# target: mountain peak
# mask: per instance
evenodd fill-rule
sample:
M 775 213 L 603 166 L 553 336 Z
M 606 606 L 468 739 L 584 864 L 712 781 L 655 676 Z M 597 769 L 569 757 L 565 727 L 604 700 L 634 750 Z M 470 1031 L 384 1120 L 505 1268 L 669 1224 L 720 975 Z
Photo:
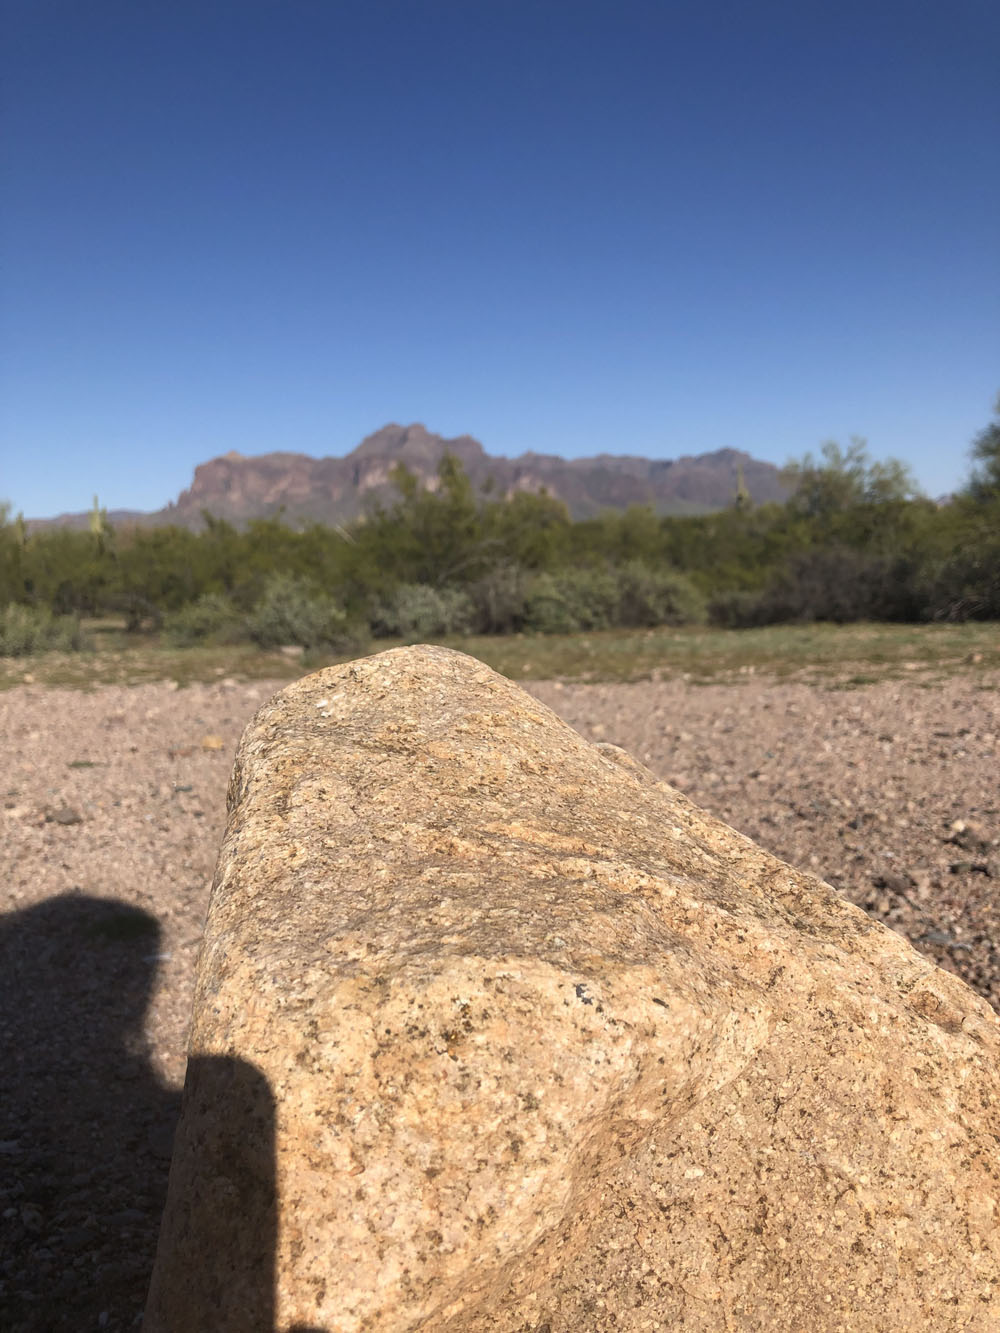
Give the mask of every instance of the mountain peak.
M 388 454 L 398 454 L 423 444 L 428 438 L 428 432 L 420 422 L 405 426 L 394 423 L 389 423 L 366 437 L 347 457 L 354 459 L 358 459 L 374 456 L 384 457 Z
M 445 453 L 453 453 L 465 463 L 481 460 L 487 457 L 481 444 L 468 435 L 448 439 L 429 432 L 421 422 L 405 426 L 389 423 L 363 440 L 347 457 L 354 463 L 374 459 L 403 463 L 417 470 L 424 468 L 434 469 Z

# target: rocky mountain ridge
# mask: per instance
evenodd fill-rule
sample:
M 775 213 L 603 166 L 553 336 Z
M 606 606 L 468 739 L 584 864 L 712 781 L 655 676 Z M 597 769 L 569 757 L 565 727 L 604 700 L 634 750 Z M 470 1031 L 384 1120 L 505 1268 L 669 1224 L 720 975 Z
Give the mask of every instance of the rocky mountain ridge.
M 429 432 L 422 424 L 388 425 L 366 438 L 346 456 L 316 458 L 295 452 L 276 452 L 250 457 L 232 451 L 197 466 L 191 485 L 163 509 L 147 515 L 121 510 L 109 515 L 113 522 L 201 527 L 205 512 L 238 524 L 281 513 L 290 522 L 345 523 L 357 517 L 373 502 L 390 503 L 397 493 L 391 478 L 394 468 L 402 463 L 426 485 L 435 486 L 437 466 L 445 452 L 457 456 L 476 488 L 490 483 L 496 496 L 543 489 L 565 502 L 574 518 L 591 517 L 606 509 L 622 509 L 635 504 L 649 505 L 663 515 L 719 510 L 731 502 L 741 482 L 756 503 L 785 498 L 778 468 L 733 448 L 665 461 L 611 454 L 570 460 L 529 451 L 513 459 L 489 455 L 480 442 L 468 435 L 448 438 Z M 43 521 L 66 526 L 84 526 L 89 516 L 81 513 Z

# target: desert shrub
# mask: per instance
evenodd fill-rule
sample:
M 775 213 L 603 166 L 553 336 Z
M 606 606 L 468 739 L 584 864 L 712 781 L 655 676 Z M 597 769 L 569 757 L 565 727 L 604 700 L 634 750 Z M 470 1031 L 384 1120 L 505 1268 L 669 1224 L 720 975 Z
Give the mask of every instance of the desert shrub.
M 619 567 L 589 567 L 536 576 L 531 582 L 525 604 L 524 628 L 539 633 L 567 633 L 617 627 L 636 627 L 692 623 L 703 620 L 705 615 L 704 600 L 686 577 L 669 569 L 655 569 L 639 561 L 630 561 Z
M 566 597 L 560 580 L 552 573 L 541 573 L 531 580 L 526 596 L 523 621 L 525 629 L 537 633 L 572 633 L 580 628 L 577 617 L 575 604 Z
M 247 629 L 238 609 L 227 595 L 216 593 L 207 593 L 166 616 L 163 623 L 164 634 L 168 642 L 180 648 L 202 643 L 233 643 L 248 637 Z
M 728 589 L 710 598 L 708 605 L 708 620 L 714 626 L 724 628 L 748 628 L 765 623 L 760 617 L 762 597 L 761 592 L 738 589 Z
M 12 603 L 0 609 L 0 656 L 15 657 L 48 651 L 80 651 L 90 646 L 78 619 L 72 616 L 55 616 L 46 608 Z
M 920 566 L 908 557 L 875 555 L 846 547 L 827 547 L 795 554 L 760 593 L 735 592 L 719 595 L 710 604 L 710 618 L 715 625 L 742 628 L 789 622 L 918 621 L 926 618 L 927 593 Z
M 699 623 L 704 621 L 706 614 L 704 598 L 686 576 L 670 569 L 652 567 L 640 561 L 629 561 L 616 571 L 618 587 L 616 623 L 624 627 L 648 627 Z
M 522 566 L 512 563 L 501 563 L 467 586 L 473 610 L 473 632 L 488 634 L 517 632 L 524 627 L 526 606 L 531 577 Z
M 614 573 L 606 568 L 584 567 L 536 576 L 529 587 L 525 603 L 524 629 L 540 633 L 552 633 L 597 630 L 614 625 L 618 599 L 618 586 Z
M 307 649 L 324 649 L 336 652 L 348 651 L 361 646 L 367 637 L 367 630 L 350 622 L 345 611 L 314 585 L 287 575 L 275 575 L 266 582 L 262 596 L 244 620 L 247 636 L 260 647 L 267 648 L 295 644 Z
M 978 548 L 967 547 L 939 564 L 928 578 L 927 613 L 931 619 L 957 622 L 976 620 L 1000 620 L 1000 539 L 984 541 Z
M 400 637 L 411 641 L 470 632 L 475 622 L 475 608 L 469 594 L 464 590 L 453 588 L 438 588 L 425 584 L 401 584 L 378 605 L 372 617 L 372 632 L 379 637 Z

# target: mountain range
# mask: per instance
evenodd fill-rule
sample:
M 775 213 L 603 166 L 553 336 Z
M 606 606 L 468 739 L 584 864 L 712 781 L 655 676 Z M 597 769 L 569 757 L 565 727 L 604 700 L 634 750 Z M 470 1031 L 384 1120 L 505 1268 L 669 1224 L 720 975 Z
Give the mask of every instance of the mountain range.
M 114 524 L 202 526 L 204 512 L 237 524 L 280 514 L 290 523 L 317 522 L 343 524 L 361 515 L 372 502 L 390 503 L 398 494 L 391 478 L 394 467 L 403 463 L 422 483 L 435 486 L 437 465 L 446 451 L 458 457 L 476 489 L 492 481 L 492 494 L 509 496 L 520 490 L 545 491 L 565 502 L 573 518 L 589 518 L 605 510 L 647 504 L 660 514 L 696 513 L 721 509 L 732 502 L 741 483 L 755 504 L 786 498 L 778 468 L 733 448 L 665 461 L 611 454 L 570 460 L 529 451 L 513 459 L 489 455 L 478 441 L 467 435 L 446 439 L 417 424 L 405 426 L 390 424 L 369 436 L 343 458 L 314 458 L 300 453 L 278 452 L 249 457 L 233 451 L 196 466 L 192 483 L 175 501 L 152 513 L 120 510 L 108 514 Z M 33 521 L 31 526 L 84 526 L 90 517 L 85 513 Z

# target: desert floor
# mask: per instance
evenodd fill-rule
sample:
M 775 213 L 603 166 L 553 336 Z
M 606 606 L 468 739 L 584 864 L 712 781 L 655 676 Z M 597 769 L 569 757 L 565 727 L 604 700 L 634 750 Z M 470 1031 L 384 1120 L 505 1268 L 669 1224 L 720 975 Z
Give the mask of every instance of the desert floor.
M 90 692 L 21 684 L 0 694 L 4 797 L 0 1006 L 2 1093 L 0 1097 L 0 1326 L 12 1332 L 138 1328 L 152 1258 L 185 1062 L 185 1045 L 196 955 L 225 814 L 226 787 L 235 744 L 252 713 L 282 682 L 223 678 L 215 684 L 104 686 Z M 753 675 L 739 683 L 697 684 L 681 679 L 623 684 L 528 683 L 527 687 L 588 738 L 618 743 L 697 802 L 781 858 L 826 880 L 1000 1007 L 1000 674 L 979 672 L 935 682 L 897 679 L 846 689 Z

